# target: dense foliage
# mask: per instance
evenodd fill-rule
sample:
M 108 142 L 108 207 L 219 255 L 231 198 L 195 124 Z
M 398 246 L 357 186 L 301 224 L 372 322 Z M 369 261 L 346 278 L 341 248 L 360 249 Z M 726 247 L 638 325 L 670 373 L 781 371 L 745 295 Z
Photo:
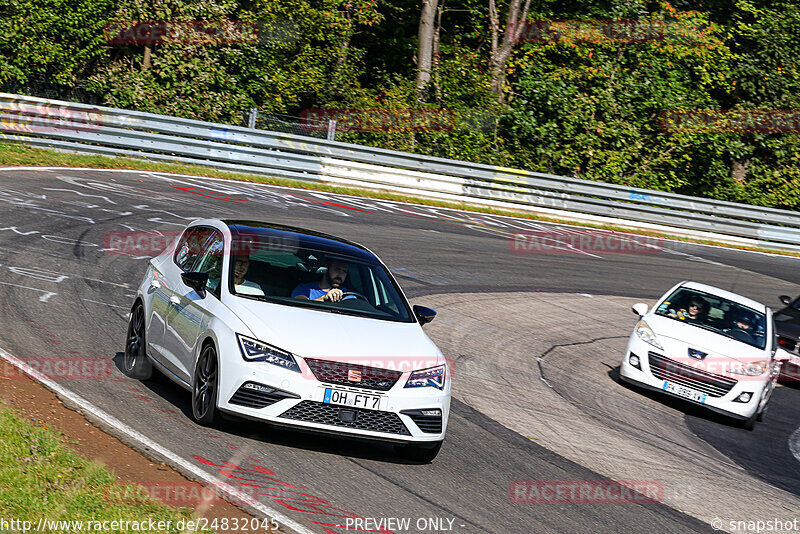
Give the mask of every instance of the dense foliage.
M 298 114 L 310 108 L 457 110 L 453 130 L 370 132 L 347 132 L 336 138 L 392 148 L 635 186 L 794 209 L 800 209 L 800 153 L 797 133 L 665 126 L 664 113 L 677 110 L 800 110 L 800 7 L 793 0 L 767 0 L 645 2 L 636 0 L 531 2 L 528 21 L 601 21 L 635 19 L 663 30 L 659 38 L 629 39 L 567 31 L 548 39 L 518 41 L 506 66 L 503 98 L 491 92 L 489 63 L 492 51 L 488 0 L 441 0 L 440 50 L 432 73 L 432 85 L 421 103 L 415 90 L 415 57 L 420 10 L 419 1 L 401 0 L 0 0 L 0 89 L 88 101 L 107 105 L 240 124 L 247 109 L 257 106 L 262 114 Z M 257 39 L 207 42 L 157 42 L 149 45 L 109 43 L 107 27 L 113 21 L 159 21 L 244 21 L 258 27 Z M 501 16 L 513 0 L 496 1 Z

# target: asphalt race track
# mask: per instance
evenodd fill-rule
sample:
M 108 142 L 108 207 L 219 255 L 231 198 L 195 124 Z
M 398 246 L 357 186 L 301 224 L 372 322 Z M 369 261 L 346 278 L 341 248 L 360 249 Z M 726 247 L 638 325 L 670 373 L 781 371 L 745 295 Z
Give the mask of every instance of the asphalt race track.
M 513 502 L 508 492 L 512 482 L 528 480 L 596 480 L 604 477 L 509 429 L 459 396 L 458 377 L 453 384 L 454 401 L 446 442 L 433 464 L 421 465 L 398 460 L 387 445 L 311 435 L 243 421 L 227 421 L 214 431 L 195 425 L 188 415 L 190 395 L 160 376 L 143 383 L 125 377 L 118 369 L 132 297 L 152 252 L 108 250 L 110 233 L 131 232 L 155 237 L 177 233 L 188 221 L 201 217 L 230 217 L 266 220 L 333 233 L 367 245 L 385 261 L 414 303 L 424 304 L 426 296 L 448 294 L 553 293 L 607 295 L 652 301 L 679 280 L 690 279 L 731 289 L 777 308 L 779 294 L 797 294 L 800 283 L 798 260 L 668 241 L 643 253 L 582 253 L 558 247 L 546 253 L 519 252 L 508 237 L 515 232 L 543 229 L 563 237 L 588 232 L 584 229 L 315 192 L 134 171 L 120 172 L 67 169 L 0 169 L 0 348 L 28 362 L 76 360 L 98 371 L 79 378 L 54 376 L 61 384 L 178 455 L 213 474 L 235 465 L 230 480 L 313 532 L 345 532 L 346 518 L 411 518 L 411 532 L 508 533 L 553 532 L 708 532 L 711 526 L 662 504 L 530 504 Z M 800 388 L 782 386 L 777 389 L 765 421 L 750 434 L 679 403 L 666 403 L 666 409 L 678 413 L 692 433 L 745 472 L 789 492 L 800 496 L 800 460 L 789 451 L 788 438 L 800 425 Z M 580 388 L 566 389 L 562 393 L 588 406 L 601 394 Z M 639 413 L 651 398 L 642 394 L 628 410 Z M 633 317 L 629 312 L 621 327 L 627 337 Z M 604 387 L 622 388 L 611 380 Z M 582 341 L 564 338 L 564 344 Z

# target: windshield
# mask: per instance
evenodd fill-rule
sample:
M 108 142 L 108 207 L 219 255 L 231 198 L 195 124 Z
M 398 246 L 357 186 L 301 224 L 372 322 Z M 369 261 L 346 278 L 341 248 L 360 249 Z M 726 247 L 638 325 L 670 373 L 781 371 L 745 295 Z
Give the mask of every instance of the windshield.
M 685 288 L 680 288 L 663 301 L 658 307 L 656 314 L 709 330 L 758 348 L 763 350 L 766 345 L 766 319 L 765 314 L 729 300 L 696 290 Z
M 229 286 L 230 292 L 238 297 L 267 301 L 287 305 L 309 307 L 328 312 L 362 316 L 378 319 L 405 322 L 415 322 L 405 299 L 383 265 L 379 263 L 305 248 L 268 246 L 255 239 L 231 255 Z

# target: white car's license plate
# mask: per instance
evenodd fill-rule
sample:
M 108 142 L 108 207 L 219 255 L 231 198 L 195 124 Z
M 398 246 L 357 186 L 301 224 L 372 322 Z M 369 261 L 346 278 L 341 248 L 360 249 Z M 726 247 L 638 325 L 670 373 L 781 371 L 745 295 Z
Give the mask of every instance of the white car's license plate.
M 663 381 L 662 390 L 693 400 L 700 403 L 704 403 L 706 399 L 706 394 L 693 390 L 684 386 L 667 381 Z
M 331 388 L 325 388 L 323 402 L 331 404 L 346 406 L 376 410 L 380 410 L 381 396 L 358 393 Z

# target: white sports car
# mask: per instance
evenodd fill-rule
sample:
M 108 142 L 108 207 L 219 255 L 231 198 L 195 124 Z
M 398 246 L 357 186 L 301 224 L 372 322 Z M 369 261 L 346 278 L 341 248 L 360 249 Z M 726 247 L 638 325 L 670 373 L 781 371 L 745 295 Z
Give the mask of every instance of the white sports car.
M 435 311 L 417 305 L 412 308 L 390 272 L 372 252 L 358 244 L 317 232 L 257 222 L 207 219 L 192 222 L 174 244 L 150 262 L 132 308 L 123 362 L 124 371 L 133 378 L 148 379 L 154 367 L 190 392 L 193 418 L 201 424 L 211 425 L 219 412 L 304 429 L 394 442 L 399 456 L 428 462 L 437 455 L 446 432 L 451 394 L 450 371 L 443 355 L 420 327 L 435 318 Z
M 699 283 L 685 281 L 673 287 L 649 311 L 646 304 L 640 303 L 633 306 L 633 311 L 641 317 L 630 338 L 620 369 L 620 376 L 623 381 L 685 399 L 742 421 L 745 428 L 751 430 L 756 420 L 761 420 L 765 411 L 783 362 L 787 361 L 789 355 L 777 346 L 772 310 L 755 301 L 727 291 Z

